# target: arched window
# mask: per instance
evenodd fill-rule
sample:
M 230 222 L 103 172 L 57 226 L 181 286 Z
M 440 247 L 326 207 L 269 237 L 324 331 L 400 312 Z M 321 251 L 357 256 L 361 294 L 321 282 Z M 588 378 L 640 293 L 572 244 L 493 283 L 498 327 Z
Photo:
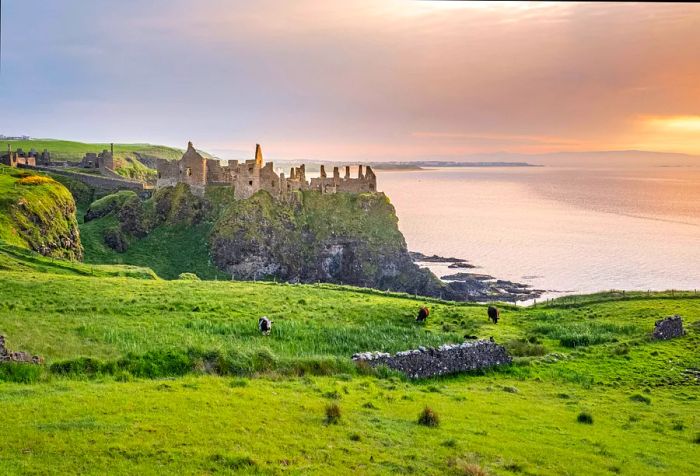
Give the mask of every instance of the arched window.
M 191 168 L 187 168 L 186 170 L 186 174 L 187 176 L 191 176 L 192 175 L 192 171 Z

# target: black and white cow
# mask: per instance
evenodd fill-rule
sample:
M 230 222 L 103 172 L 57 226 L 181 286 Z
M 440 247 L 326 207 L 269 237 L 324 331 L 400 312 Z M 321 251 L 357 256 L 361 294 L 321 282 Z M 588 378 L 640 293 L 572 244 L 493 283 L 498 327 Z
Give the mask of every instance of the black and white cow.
M 259 319 L 258 323 L 258 327 L 260 331 L 263 335 L 269 335 L 271 331 L 272 321 L 266 316 L 264 316 Z

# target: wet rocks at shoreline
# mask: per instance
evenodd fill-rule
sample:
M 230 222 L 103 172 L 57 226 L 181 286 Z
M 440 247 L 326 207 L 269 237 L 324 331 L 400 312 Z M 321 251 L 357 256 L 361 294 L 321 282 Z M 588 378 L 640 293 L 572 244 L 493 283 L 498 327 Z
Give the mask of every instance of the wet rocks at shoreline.
M 446 287 L 449 294 L 471 301 L 485 302 L 492 301 L 505 301 L 512 302 L 532 300 L 537 298 L 544 294 L 544 290 L 534 289 L 528 284 L 499 279 L 487 274 L 472 273 L 461 271 L 455 273 L 443 275 L 440 279 L 446 283 Z M 409 252 L 415 263 L 433 263 L 448 264 L 448 269 L 467 269 L 476 267 L 463 259 L 457 258 L 447 258 L 434 255 L 430 256 L 417 252 Z

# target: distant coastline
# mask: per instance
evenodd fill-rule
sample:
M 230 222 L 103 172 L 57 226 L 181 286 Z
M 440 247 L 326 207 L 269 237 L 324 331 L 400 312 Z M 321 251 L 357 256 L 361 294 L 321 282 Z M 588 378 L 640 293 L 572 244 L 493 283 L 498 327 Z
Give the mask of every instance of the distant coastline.
M 485 161 L 473 162 L 447 161 L 414 161 L 412 162 L 370 162 L 369 165 L 376 170 L 423 170 L 427 168 L 433 168 L 438 167 L 442 168 L 449 167 L 542 167 L 542 165 L 537 165 L 524 162 Z

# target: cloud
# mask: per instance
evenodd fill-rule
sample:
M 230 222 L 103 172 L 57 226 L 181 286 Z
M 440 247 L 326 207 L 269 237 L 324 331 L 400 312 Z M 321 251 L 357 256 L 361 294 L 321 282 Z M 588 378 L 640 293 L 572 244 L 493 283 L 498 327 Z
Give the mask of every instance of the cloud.
M 4 47 L 11 49 L 0 80 L 0 99 L 11 115 L 0 118 L 0 129 L 17 128 L 16 132 L 98 140 L 152 140 L 180 146 L 191 138 L 202 148 L 239 149 L 241 144 L 261 142 L 277 156 L 323 155 L 329 158 L 394 158 L 490 151 L 535 152 L 589 148 L 628 148 L 647 143 L 661 147 L 673 131 L 660 126 L 652 127 L 638 118 L 694 116 L 700 109 L 700 5 L 509 3 L 430 2 L 401 0 L 311 1 L 156 0 L 123 2 L 63 0 L 61 7 L 37 0 L 12 3 L 4 18 L 9 28 Z M 23 35 L 24 25 L 31 20 L 35 35 Z M 698 148 L 684 139 L 683 147 Z

